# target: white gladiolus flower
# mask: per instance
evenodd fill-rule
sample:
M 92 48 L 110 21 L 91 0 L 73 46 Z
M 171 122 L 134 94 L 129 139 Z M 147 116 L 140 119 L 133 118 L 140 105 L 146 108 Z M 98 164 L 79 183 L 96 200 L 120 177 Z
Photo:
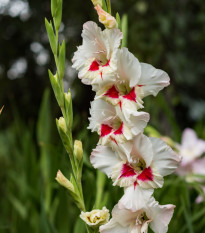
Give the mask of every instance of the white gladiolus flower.
M 160 90 L 169 85 L 169 78 L 166 72 L 161 70 L 157 69 L 150 65 L 145 63 L 140 63 L 136 57 L 131 53 L 129 52 L 127 48 L 123 48 L 118 50 L 117 57 L 118 61 L 117 70 L 117 77 L 115 83 L 111 82 L 106 86 L 98 91 L 96 98 L 101 98 L 116 106 L 116 105 L 120 105 L 121 109 L 124 114 L 126 119 L 129 119 L 131 113 L 136 111 L 140 108 L 143 108 L 143 103 L 142 99 L 148 95 L 152 95 L 156 96 Z
M 122 149 L 128 156 L 131 151 L 132 145 L 131 141 L 135 135 L 141 133 L 147 124 L 149 120 L 149 114 L 144 112 L 134 112 L 131 116 L 129 121 L 126 121 L 121 111 L 119 106 L 115 107 L 102 100 L 99 99 L 92 102 L 90 111 L 91 117 L 89 118 L 90 124 L 88 128 L 93 131 L 97 131 L 100 136 L 99 144 L 111 146 L 115 150 Z
M 171 148 L 165 144 L 162 140 L 155 138 L 149 138 L 144 135 L 140 134 L 134 138 L 132 150 L 128 158 L 125 153 L 124 156 L 121 154 L 113 152 L 110 148 L 103 146 L 98 146 L 92 153 L 90 158 L 91 162 L 94 167 L 99 169 L 103 172 L 107 174 L 108 177 L 112 178 L 113 182 L 113 185 L 118 185 L 125 188 L 125 195 L 121 198 L 120 202 L 127 208 L 131 209 L 135 211 L 140 208 L 145 204 L 152 194 L 154 188 L 161 188 L 163 184 L 163 177 L 172 173 L 177 167 L 180 161 L 179 157 L 175 154 Z
M 125 208 L 119 204 L 115 206 L 112 212 L 112 217 L 110 221 L 106 224 L 100 227 L 100 232 L 103 233 L 148 233 L 148 225 L 156 233 L 166 233 L 168 229 L 168 225 L 172 217 L 175 206 L 173 205 L 161 205 L 152 198 L 151 198 L 148 204 L 142 208 L 134 212 L 130 210 Z
M 83 212 L 82 210 L 80 217 L 86 224 L 92 227 L 96 227 L 103 224 L 107 223 L 109 221 L 110 213 L 109 215 L 109 210 L 105 207 L 104 206 L 102 210 L 97 209 L 93 210 L 90 212 Z
M 115 81 L 116 77 L 115 73 L 117 69 L 117 52 L 119 45 L 120 47 L 121 40 L 123 36 L 122 32 L 118 29 L 106 29 L 103 31 L 98 27 L 96 23 L 90 21 L 83 25 L 83 33 L 82 31 L 83 45 L 79 46 L 77 51 L 76 51 L 72 60 L 73 62 L 73 67 L 79 71 L 78 75 L 84 84 L 92 85 L 94 90 L 98 90 L 100 88 L 104 85 Z

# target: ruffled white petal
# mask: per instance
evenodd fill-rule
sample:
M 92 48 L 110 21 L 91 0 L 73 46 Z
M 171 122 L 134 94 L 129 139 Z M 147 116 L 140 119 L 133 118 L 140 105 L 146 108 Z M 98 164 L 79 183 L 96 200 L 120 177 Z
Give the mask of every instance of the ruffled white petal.
M 129 233 L 128 228 L 129 227 L 124 227 L 117 222 L 113 219 L 111 219 L 107 224 L 100 226 L 99 232 L 104 233 Z
M 136 135 L 133 141 L 133 148 L 131 153 L 132 155 L 133 160 L 137 160 L 139 158 L 143 158 L 146 164 L 146 167 L 149 167 L 151 165 L 153 158 L 153 151 L 152 144 L 149 138 L 141 133 L 142 134 Z
M 117 49 L 119 48 L 121 41 L 123 37 L 123 36 L 122 32 L 118 29 L 114 29 L 110 30 L 108 29 L 106 29 L 103 31 L 103 35 L 106 39 L 109 46 L 107 46 L 107 58 L 108 60 L 110 56 L 111 58 L 112 53 L 116 51 L 117 54 Z M 117 59 L 116 57 L 115 59 Z
M 152 141 L 153 155 L 153 165 L 159 172 L 162 176 L 165 176 L 170 174 L 174 172 L 179 165 L 179 164 L 181 160 L 179 156 L 164 142 L 160 139 L 156 138 L 150 138 L 151 143 Z
M 134 87 L 138 82 L 141 75 L 141 68 L 140 64 L 138 60 L 133 54 L 129 52 L 127 48 L 123 48 L 119 50 L 118 51 L 118 56 L 117 73 L 120 81 L 124 81 L 128 82 L 130 87 Z
M 141 63 L 141 75 L 138 85 L 143 85 L 142 88 L 143 88 L 144 96 L 145 97 L 149 95 L 151 95 L 156 96 L 160 90 L 169 85 L 169 77 L 167 73 L 159 69 L 154 68 L 152 65 L 144 63 Z
M 145 189 L 141 188 L 138 184 L 135 188 L 134 185 L 125 189 L 125 193 L 121 199 L 120 198 L 119 204 L 120 206 L 124 207 L 133 211 L 136 211 L 140 209 L 145 207 L 149 199 L 153 193 L 154 190 L 152 189 Z
M 88 119 L 90 120 L 90 125 L 89 123 L 88 129 L 91 129 L 93 133 L 93 131 L 98 131 L 99 128 L 102 123 L 110 122 L 108 121 L 113 118 L 117 116 L 116 115 L 115 108 L 111 105 L 104 101 L 100 99 L 99 99 L 91 102 L 90 115 L 92 116 Z
M 94 168 L 99 169 L 109 177 L 113 176 L 112 175 L 112 171 L 114 166 L 117 166 L 115 165 L 121 162 L 121 161 L 116 155 L 109 147 L 103 146 L 97 146 L 93 151 L 91 154 L 90 158 L 91 164 L 92 164 Z
M 127 126 L 128 124 L 130 129 L 131 127 L 131 131 L 133 135 L 136 135 L 142 132 L 146 126 L 150 118 L 150 115 L 148 113 L 140 111 L 141 112 L 135 111 L 130 111 L 130 117 L 128 121 L 127 122 L 119 106 L 117 106 L 116 109 L 117 114 L 123 122 L 126 122 Z
M 153 197 L 150 201 L 149 207 L 146 212 L 148 217 L 148 218 L 153 220 L 150 224 L 151 229 L 156 233 L 166 233 L 168 230 L 168 225 L 172 217 L 174 210 L 175 206 L 170 204 L 166 205 L 159 205 L 159 203 L 154 200 L 154 198 Z
M 83 26 L 83 30 L 82 34 L 83 42 L 82 46 L 78 47 L 78 50 L 76 51 L 72 60 L 73 64 L 72 68 L 80 69 L 80 67 L 84 65 L 85 61 L 90 58 L 95 58 L 93 57 L 100 58 L 101 53 L 106 51 L 106 40 L 103 35 L 100 27 L 97 26 L 97 24 L 91 21 L 87 21 Z

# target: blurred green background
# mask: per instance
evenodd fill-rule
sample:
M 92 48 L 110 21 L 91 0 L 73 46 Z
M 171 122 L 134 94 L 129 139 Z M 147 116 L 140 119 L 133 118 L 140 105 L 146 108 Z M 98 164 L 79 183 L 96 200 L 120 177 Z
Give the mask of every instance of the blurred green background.
M 50 11 L 50 1 L 44 0 L 27 1 L 23 0 L 0 0 L 0 107 L 6 105 L 0 117 L 0 232 L 17 233 L 39 232 L 46 233 L 84 233 L 85 229 L 81 220 L 76 220 L 79 213 L 66 191 L 55 182 L 55 176 L 58 168 L 68 176 L 70 167 L 68 158 L 64 150 L 58 135 L 55 124 L 55 118 L 60 117 L 60 112 L 51 89 L 47 72 L 48 68 L 55 70 L 54 61 L 49 46 L 44 24 L 44 16 L 51 20 Z M 128 14 L 129 27 L 128 46 L 129 50 L 137 56 L 140 61 L 150 63 L 156 67 L 164 70 L 170 75 L 171 85 L 160 93 L 156 98 L 152 97 L 145 98 L 145 111 L 149 112 L 151 116 L 150 124 L 158 130 L 161 134 L 170 136 L 176 141 L 180 142 L 182 130 L 186 127 L 191 127 L 195 129 L 199 137 L 205 139 L 205 13 L 205 2 L 201 0 L 112 0 L 112 11 L 121 15 Z M 60 40 L 65 38 L 67 46 L 67 62 L 66 75 L 64 83 L 66 91 L 70 87 L 73 96 L 74 116 L 74 138 L 83 140 L 85 152 L 84 158 L 85 162 L 83 180 L 84 192 L 87 205 L 87 209 L 91 209 L 95 199 L 96 187 L 95 183 L 97 175 L 89 163 L 89 156 L 92 149 L 96 146 L 98 136 L 86 129 L 88 125 L 89 107 L 94 95 L 89 86 L 83 85 L 77 77 L 77 73 L 71 67 L 71 59 L 77 46 L 81 44 L 81 33 L 83 23 L 89 20 L 97 21 L 97 17 L 90 0 L 83 0 L 68 1 L 64 0 L 63 15 L 63 23 L 61 27 Z M 177 207 L 169 228 L 169 232 L 184 233 L 205 232 L 205 203 L 195 204 L 198 187 L 196 183 L 190 185 L 173 175 L 165 179 L 165 186 L 154 194 L 161 204 L 174 203 Z M 110 210 L 117 202 L 122 194 L 122 190 L 112 186 L 111 181 L 106 179 L 103 193 L 104 201 Z

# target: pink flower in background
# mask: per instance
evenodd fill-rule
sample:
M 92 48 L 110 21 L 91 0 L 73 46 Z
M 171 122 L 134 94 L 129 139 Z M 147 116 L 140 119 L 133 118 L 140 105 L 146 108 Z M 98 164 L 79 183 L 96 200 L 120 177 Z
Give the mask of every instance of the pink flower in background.
M 148 233 L 148 225 L 156 233 L 166 233 L 168 229 L 168 225 L 172 217 L 175 206 L 173 205 L 160 205 L 152 196 L 146 206 L 134 212 L 118 203 L 113 209 L 112 213 L 112 217 L 110 221 L 106 224 L 100 227 L 100 232 L 103 233 Z
M 187 128 L 183 131 L 181 145 L 177 145 L 177 149 L 179 150 L 178 154 L 182 157 L 182 161 L 181 166 L 183 166 L 187 165 L 192 162 L 196 159 L 200 157 L 205 151 L 205 141 L 198 138 L 194 130 L 189 128 Z

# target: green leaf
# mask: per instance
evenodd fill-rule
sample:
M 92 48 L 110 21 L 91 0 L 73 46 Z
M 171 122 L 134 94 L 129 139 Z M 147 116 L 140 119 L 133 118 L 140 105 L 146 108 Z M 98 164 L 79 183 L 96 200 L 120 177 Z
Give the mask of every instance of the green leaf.
M 55 56 L 57 53 L 56 38 L 54 33 L 52 24 L 50 21 L 50 24 L 46 18 L 45 19 L 45 24 L 47 32 L 47 33 L 49 40 L 52 51 Z
M 61 80 L 63 79 L 65 70 L 65 41 L 63 41 L 62 45 L 59 45 L 59 75 Z
M 75 224 L 74 231 L 74 233 L 79 233 L 80 232 L 81 233 L 85 233 L 86 231 L 84 222 L 79 218 L 78 218 Z
M 58 31 L 60 27 L 62 19 L 62 0 L 58 0 L 57 3 L 56 16 L 55 14 L 54 22 L 56 31 Z
M 118 26 L 118 27 L 121 31 L 121 21 L 119 13 L 116 14 L 116 19 Z
M 64 146 L 67 152 L 71 157 L 72 155 L 72 151 L 73 151 L 72 147 L 71 140 L 67 134 L 63 131 L 59 124 L 58 120 L 56 118 L 56 123 L 58 130 L 60 136 Z
M 107 7 L 106 0 L 102 0 L 102 9 L 107 12 L 108 11 Z
M 107 4 L 107 11 L 111 16 L 111 4 L 110 0 L 106 0 Z
M 26 219 L 27 215 L 27 210 L 25 206 L 23 205 L 26 203 L 21 203 L 16 197 L 10 194 L 9 193 L 9 197 L 8 197 L 10 202 L 11 202 L 14 208 L 23 219 Z
M 61 90 L 58 80 L 57 75 L 56 73 L 55 77 L 49 69 L 48 71 L 50 80 L 55 96 L 59 106 L 62 108 L 64 107 L 64 101 Z
M 97 176 L 96 191 L 97 191 L 96 195 L 95 208 L 97 209 L 101 209 L 103 207 L 102 204 L 103 195 L 104 189 L 106 178 L 105 174 L 101 172 L 98 169 L 97 171 Z
M 47 87 L 44 92 L 42 102 L 40 107 L 38 119 L 37 126 L 37 139 L 39 144 L 48 143 L 50 139 L 51 125 L 51 116 L 50 99 L 50 91 Z
M 181 196 L 181 201 L 184 213 L 185 220 L 186 220 L 188 231 L 190 233 L 194 233 L 192 223 L 192 219 L 190 214 L 186 207 L 185 202 L 183 196 Z
M 52 17 L 54 18 L 56 14 L 57 4 L 57 0 L 51 0 L 51 9 Z
M 121 23 L 123 35 L 122 43 L 122 46 L 120 47 L 127 47 L 128 30 L 128 18 L 126 14 L 124 14 L 122 18 L 122 25 Z

